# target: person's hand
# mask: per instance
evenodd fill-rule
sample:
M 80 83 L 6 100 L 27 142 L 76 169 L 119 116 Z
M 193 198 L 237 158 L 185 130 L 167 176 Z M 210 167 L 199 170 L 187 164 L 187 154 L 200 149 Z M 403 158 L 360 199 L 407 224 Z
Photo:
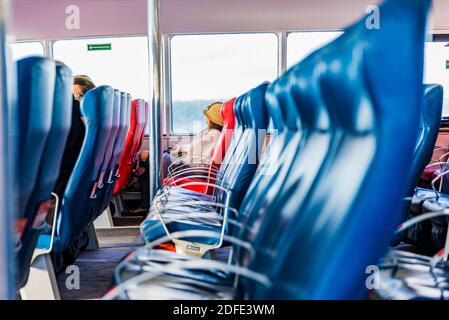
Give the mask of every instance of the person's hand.
M 138 167 L 135 172 L 136 177 L 137 176 L 140 176 L 144 174 L 146 170 L 144 170 L 146 169 L 142 167 Z

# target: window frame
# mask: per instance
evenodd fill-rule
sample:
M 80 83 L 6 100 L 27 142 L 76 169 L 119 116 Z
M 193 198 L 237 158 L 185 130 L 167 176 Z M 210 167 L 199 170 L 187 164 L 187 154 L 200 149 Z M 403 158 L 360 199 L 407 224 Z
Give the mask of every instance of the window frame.
M 34 43 L 38 43 L 42 46 L 42 50 L 43 54 L 42 57 L 47 57 L 49 56 L 47 50 L 46 41 L 40 40 L 20 40 L 16 41 L 12 41 L 9 43 L 11 47 L 11 51 L 12 49 L 12 45 L 15 44 L 21 44 Z M 11 54 L 12 56 L 12 51 Z
M 258 31 L 256 32 L 210 32 L 206 33 L 202 32 L 198 33 L 173 33 L 167 34 L 166 41 L 162 42 L 166 49 L 166 54 L 164 54 L 164 63 L 166 63 L 166 67 L 164 68 L 163 77 L 166 77 L 162 81 L 167 84 L 164 96 L 166 102 L 164 105 L 166 106 L 165 111 L 167 119 L 166 120 L 166 130 L 164 135 L 168 137 L 191 137 L 195 135 L 195 133 L 175 133 L 173 129 L 173 111 L 172 88 L 172 63 L 171 59 L 172 53 L 172 39 L 177 36 L 196 36 L 231 35 L 239 35 L 268 34 L 275 35 L 277 40 L 276 49 L 277 53 L 276 62 L 276 76 L 279 77 L 282 72 L 281 63 L 282 59 L 280 55 L 282 33 L 273 31 Z
M 71 39 L 63 38 L 59 38 L 48 41 L 48 46 L 49 56 L 54 57 L 54 47 L 57 42 L 62 41 L 80 41 L 87 40 L 115 39 L 142 38 L 147 38 L 147 45 L 148 43 L 148 35 L 146 34 L 141 35 L 137 34 L 133 35 L 129 35 L 109 36 L 105 35 L 99 36 L 79 37 L 69 38 Z M 149 128 L 147 124 L 144 135 L 145 137 L 149 137 Z M 148 103 L 151 103 L 150 98 L 151 100 L 151 91 L 149 87 L 148 89 L 149 95 L 150 99 L 149 99 Z M 149 85 L 151 85 L 151 74 L 149 74 Z M 150 67 L 147 72 L 150 73 Z M 150 53 L 148 49 L 148 51 L 148 56 Z M 134 97 L 132 98 L 136 98 L 138 97 Z
M 285 64 L 287 69 L 289 68 L 288 65 L 288 39 L 290 35 L 300 33 L 313 33 L 320 32 L 318 33 L 333 32 L 339 32 L 344 33 L 345 29 L 309 29 L 305 30 L 296 30 L 292 31 L 292 30 L 285 32 L 285 57 Z
M 431 35 L 431 39 L 425 41 L 428 42 L 445 42 L 449 43 L 449 33 L 445 34 L 433 34 Z M 441 123 L 440 127 L 443 128 L 449 128 L 449 116 L 442 116 L 441 121 Z

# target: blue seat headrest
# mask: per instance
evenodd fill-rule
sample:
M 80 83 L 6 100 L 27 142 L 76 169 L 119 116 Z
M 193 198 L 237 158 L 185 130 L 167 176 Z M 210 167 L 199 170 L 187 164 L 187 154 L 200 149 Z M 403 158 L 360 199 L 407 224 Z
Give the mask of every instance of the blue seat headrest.
M 278 89 L 275 82 L 270 86 L 268 87 L 265 96 L 268 114 L 270 119 L 272 123 L 273 129 L 281 131 L 284 127 L 284 122 L 283 117 L 277 96 Z
M 242 113 L 242 100 L 244 99 L 244 95 L 242 95 L 237 98 L 234 104 L 234 113 L 237 121 L 236 122 L 237 126 L 241 127 L 242 131 L 245 127 L 245 124 Z
M 113 116 L 112 127 L 118 129 L 120 122 L 121 97 L 121 93 L 119 90 L 115 89 L 114 90 L 114 97 L 113 112 Z
M 120 119 L 120 125 L 122 128 L 126 128 L 127 122 L 128 108 L 129 110 L 128 102 L 127 98 L 128 94 L 124 92 L 121 92 L 121 100 Z
M 267 129 L 268 123 L 268 119 L 267 112 L 264 101 L 265 97 L 266 90 L 269 84 L 266 82 L 251 90 L 246 94 L 244 96 L 242 102 L 242 118 L 246 128 L 256 129 Z
M 42 155 L 47 137 L 51 128 L 55 82 L 55 76 L 56 70 L 54 61 L 40 57 L 30 57 L 17 61 L 17 83 L 19 90 L 17 102 L 18 110 L 18 119 L 19 125 L 17 146 L 20 146 L 19 169 L 20 174 L 19 179 L 20 190 L 19 195 L 19 203 L 21 212 L 19 216 L 26 215 L 24 211 L 30 195 L 34 187 Z M 29 159 L 34 159 L 30 163 Z
M 275 127 L 278 126 L 285 125 L 287 129 L 294 130 L 298 130 L 301 126 L 301 119 L 298 115 L 298 110 L 290 92 L 290 85 L 291 87 L 290 79 L 286 74 L 277 80 L 268 88 L 267 97 L 268 99 L 271 96 L 270 102 L 268 107 L 273 120 L 273 124 Z M 274 105 L 269 105 L 274 102 Z
M 97 141 L 86 142 L 98 145 L 97 149 L 96 158 L 94 164 L 91 168 L 91 179 L 96 180 L 100 171 L 107 142 L 109 136 L 109 132 L 112 125 L 112 120 L 114 93 L 113 89 L 108 86 L 99 86 L 87 92 L 82 101 L 81 106 L 81 112 L 87 124 L 87 128 L 95 128 L 95 130 L 99 130 L 99 134 L 96 137 Z
M 330 125 L 331 121 L 325 101 L 321 97 L 322 94 L 320 84 L 315 81 L 315 77 L 318 76 L 322 68 L 322 63 L 318 55 L 312 55 L 307 59 L 291 69 L 286 76 L 289 78 L 288 83 L 291 84 L 291 94 L 296 106 L 301 106 L 298 110 L 304 129 L 311 128 L 322 131 L 326 131 L 330 129 Z M 312 66 L 314 65 L 320 66 L 315 70 Z M 310 73 L 315 72 L 315 75 Z
M 444 94 L 444 90 L 442 85 L 436 84 L 424 84 L 424 97 L 423 102 L 422 115 L 420 123 L 420 127 L 424 128 L 429 127 L 434 129 L 439 130 L 440 122 L 442 115 L 442 109 Z

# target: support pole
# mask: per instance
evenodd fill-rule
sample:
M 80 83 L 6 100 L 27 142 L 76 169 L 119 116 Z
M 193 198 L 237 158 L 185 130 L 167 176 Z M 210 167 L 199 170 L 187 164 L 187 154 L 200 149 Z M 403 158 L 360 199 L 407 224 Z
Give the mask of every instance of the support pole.
M 161 167 L 162 143 L 161 90 L 161 59 L 162 55 L 161 46 L 161 38 L 159 26 L 160 8 L 160 0 L 148 0 L 148 32 L 150 71 L 153 79 L 152 84 L 151 100 L 149 116 L 149 126 L 150 134 L 149 147 L 150 159 L 149 163 L 150 197 L 151 202 L 156 193 L 160 189 L 162 180 Z

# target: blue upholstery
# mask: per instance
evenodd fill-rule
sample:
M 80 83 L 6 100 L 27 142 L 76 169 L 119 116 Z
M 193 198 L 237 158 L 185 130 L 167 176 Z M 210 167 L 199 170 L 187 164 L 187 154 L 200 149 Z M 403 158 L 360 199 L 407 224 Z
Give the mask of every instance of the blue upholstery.
M 15 100 L 16 86 L 12 81 L 11 72 L 12 64 L 7 54 L 8 44 L 5 40 L 6 15 L 2 15 L 0 19 L 0 66 L 1 70 L 0 87 L 1 104 L 0 121 L 0 152 L 2 156 L 2 160 L 0 164 L 0 201 L 0 299 L 15 299 L 16 295 L 16 287 L 14 255 L 13 221 L 17 214 L 18 210 L 18 204 L 16 200 L 18 191 L 17 148 L 17 140 L 13 139 L 18 133 L 18 120 Z
M 17 85 L 20 90 L 18 93 L 19 133 L 18 145 L 21 146 L 21 153 L 27 157 L 19 157 L 19 169 L 20 175 L 19 179 L 20 189 L 19 199 L 20 209 L 19 217 L 25 217 L 32 220 L 34 216 L 35 212 L 27 212 L 26 207 L 32 194 L 37 178 L 42 157 L 48 135 L 51 127 L 55 81 L 55 63 L 45 58 L 31 57 L 17 61 Z M 33 158 L 33 162 L 28 160 Z
M 114 95 L 112 109 L 112 123 L 111 127 L 109 131 L 109 136 L 107 142 L 103 162 L 100 171 L 98 183 L 98 192 L 99 190 L 98 198 L 99 206 L 97 211 L 94 215 L 95 217 L 101 214 L 107 206 L 105 202 L 109 202 L 110 198 L 109 194 L 111 191 L 112 185 L 109 181 L 113 169 L 112 167 L 112 163 L 116 146 L 115 144 L 120 125 L 121 105 L 121 93 L 118 89 L 114 89 Z
M 52 123 L 53 104 L 55 84 L 55 63 L 45 58 L 30 57 L 17 62 L 17 106 L 18 122 L 17 127 L 18 138 L 14 137 L 15 145 L 17 149 L 19 174 L 18 179 L 19 184 L 18 195 L 19 211 L 15 218 L 19 219 L 17 224 L 22 225 L 23 231 L 18 236 L 21 243 L 26 242 L 21 247 L 18 256 L 18 270 L 17 279 L 20 288 L 26 280 L 29 266 L 25 263 L 25 257 L 35 250 L 28 239 L 39 205 L 50 198 L 52 189 L 42 195 L 39 178 L 45 175 L 44 169 L 45 159 L 46 144 L 49 136 Z M 35 227 L 41 227 L 39 222 Z
M 441 121 L 443 102 L 443 87 L 440 85 L 433 85 L 429 84 L 424 86 L 424 95 L 421 112 L 419 131 L 412 159 L 412 170 L 410 173 L 411 187 L 407 195 L 412 197 L 413 191 L 418 182 L 419 178 L 425 167 L 430 161 L 432 157 L 434 148 L 439 132 Z
M 252 255 L 234 248 L 243 266 L 266 276 L 273 283 L 270 287 L 239 277 L 239 288 L 247 299 L 355 299 L 365 297 L 366 267 L 375 265 L 387 248 L 402 214 L 404 206 L 403 198 L 410 186 L 410 171 L 421 111 L 424 40 L 427 13 L 430 1 L 416 0 L 389 0 L 380 7 L 382 25 L 380 29 L 368 29 L 364 18 L 346 30 L 342 36 L 312 54 L 284 74 L 267 89 L 266 104 L 273 122 L 281 131 L 277 138 L 282 152 L 279 166 L 269 164 L 278 170 L 268 177 L 260 177 L 261 168 L 240 208 L 244 224 L 237 236 L 251 243 L 256 252 Z M 201 272 L 191 271 L 192 279 L 205 278 L 205 282 L 212 270 Z M 176 282 L 187 277 L 187 272 L 161 280 Z M 159 283 L 148 281 L 140 286 L 153 286 L 145 290 L 157 290 Z M 279 160 L 268 154 L 261 164 Z M 192 288 L 202 288 L 201 281 L 196 281 Z M 133 285 L 128 292 L 140 288 Z
M 58 65 L 56 68 L 56 77 L 54 86 L 51 126 L 51 128 L 46 140 L 35 184 L 33 189 L 32 196 L 29 200 L 26 207 L 26 212 L 30 218 L 38 212 L 39 206 L 49 200 L 60 171 L 54 169 L 60 167 L 65 146 L 71 125 L 72 89 L 72 72 L 67 67 Z M 28 223 L 22 240 L 22 247 L 18 254 L 18 262 L 19 266 L 24 266 L 24 273 L 19 273 L 20 286 L 23 286 L 26 282 L 28 270 L 39 233 L 41 225 L 45 222 L 45 215 L 34 223 Z
M 410 219 L 424 213 L 443 210 L 449 199 L 447 195 L 447 177 L 443 177 L 442 191 L 439 195 L 439 199 L 435 200 L 435 192 L 431 189 L 414 188 L 424 168 L 430 161 L 439 131 L 443 104 L 443 88 L 439 85 L 425 85 L 422 111 L 420 125 L 420 129 L 415 148 L 413 158 L 413 164 L 410 179 L 412 183 L 408 192 L 407 196 L 413 196 L 411 205 L 408 211 Z M 415 245 L 424 253 L 433 254 L 444 246 L 446 235 L 445 224 L 447 226 L 446 217 L 440 217 L 435 219 L 424 221 L 408 229 L 406 234 L 399 235 L 397 241 L 402 240 Z M 449 167 L 445 166 L 443 171 L 447 171 Z M 406 235 L 405 239 L 400 238 Z
M 121 94 L 119 90 L 115 89 L 114 90 L 112 108 L 112 120 L 110 129 L 108 131 L 108 137 L 106 141 L 104 157 L 103 157 L 98 183 L 98 188 L 103 188 L 104 183 L 106 183 L 107 179 L 108 170 L 111 170 L 110 165 L 114 150 L 116 137 L 120 124 L 120 116 L 121 98 Z
M 101 209 L 98 215 L 108 208 L 112 195 L 116 182 L 118 178 L 118 165 L 123 148 L 126 131 L 126 125 L 127 121 L 126 119 L 128 108 L 127 94 L 123 92 L 120 92 L 120 108 L 118 116 L 118 128 L 116 133 L 114 142 L 112 155 L 109 162 L 108 169 L 108 177 L 104 179 L 106 179 L 106 186 L 104 192 Z
M 83 99 L 81 106 L 81 110 L 83 117 L 86 121 L 86 134 L 82 148 L 77 162 L 73 171 L 65 192 L 63 202 L 56 221 L 56 238 L 54 242 L 53 252 L 62 252 L 70 246 L 82 233 L 91 222 L 98 212 L 98 203 L 95 198 L 99 196 L 96 184 L 106 149 L 106 141 L 110 138 L 108 134 L 112 126 L 114 93 L 113 88 L 106 86 L 101 86 L 87 92 Z
M 237 116 L 237 125 L 233 135 L 231 144 L 220 168 L 218 175 L 221 179 L 220 184 L 231 192 L 229 202 L 229 206 L 237 209 L 256 171 L 259 160 L 259 153 L 261 152 L 268 123 L 267 111 L 264 101 L 264 97 L 267 84 L 264 83 L 236 100 L 234 106 Z M 210 196 L 179 187 L 170 188 L 170 193 L 167 202 L 185 200 L 212 200 Z M 149 240 L 156 239 L 166 234 L 160 223 L 155 211 L 155 200 L 153 203 L 150 212 L 144 224 L 145 231 L 155 225 L 160 225 L 160 227 L 147 234 Z M 194 228 L 196 230 L 209 230 L 218 231 L 221 229 L 220 225 L 200 225 L 182 221 L 168 224 L 168 228 L 171 232 L 187 230 Z M 205 239 L 189 238 L 190 241 L 195 241 L 212 244 L 218 243 L 216 238 Z M 222 200 L 222 192 L 217 189 L 215 193 L 216 200 L 220 202 L 224 202 L 224 197 Z M 185 211 L 176 209 L 169 212 L 182 215 Z M 167 201 L 156 197 L 156 201 L 161 200 L 165 202 Z
M 129 111 L 128 95 L 122 91 L 121 96 L 120 122 L 118 133 L 117 133 L 116 140 L 114 146 L 114 154 L 109 167 L 117 169 L 117 168 L 123 148 L 125 140 L 125 136 L 127 132 L 127 126 L 128 128 L 127 122 L 128 122 L 127 118 Z
M 223 171 L 220 169 L 218 176 L 223 182 L 223 186 L 232 192 L 229 203 L 231 207 L 238 209 L 256 171 L 265 140 L 265 136 L 268 125 L 268 117 L 264 99 L 265 93 L 268 83 L 264 83 L 251 91 L 244 96 L 240 102 L 243 121 L 245 124 L 245 128 L 232 154 L 228 158 L 228 152 L 222 162 Z
M 382 28 L 378 30 L 367 30 L 364 20 L 347 29 L 344 35 L 309 57 L 296 67 L 298 80 L 303 76 L 319 87 L 319 94 L 308 101 L 296 101 L 299 109 L 309 102 L 316 105 L 325 104 L 331 116 L 333 136 L 330 146 L 331 154 L 327 156 L 305 204 L 295 208 L 294 203 L 268 208 L 268 212 L 278 211 L 277 219 L 271 219 L 256 226 L 254 245 L 259 251 L 255 258 L 247 262 L 250 268 L 265 273 L 277 285 L 270 290 L 262 290 L 257 286 L 250 285 L 247 289 L 253 298 L 324 299 L 359 298 L 364 291 L 365 268 L 375 264 L 387 248 L 403 210 L 402 198 L 409 186 L 409 171 L 413 149 L 416 139 L 421 106 L 422 88 L 423 45 L 428 1 L 395 0 L 384 3 L 380 9 L 382 13 Z M 266 237 L 272 223 L 285 225 L 284 234 L 275 242 Z M 371 200 L 382 189 L 382 201 Z M 313 59 L 319 59 L 319 64 L 313 63 Z M 401 136 L 400 141 L 390 138 Z
M 424 86 L 424 90 L 423 105 L 421 113 L 419 131 L 412 159 L 413 163 L 410 174 L 410 187 L 407 193 L 408 198 L 413 196 L 410 209 L 412 214 L 419 214 L 423 212 L 422 202 L 427 198 L 435 196 L 434 190 L 429 189 L 415 188 L 424 169 L 429 163 L 433 154 L 434 147 L 437 139 L 441 123 L 441 117 L 443 105 L 443 88 L 439 85 L 428 84 Z M 447 186 L 447 176 L 443 176 L 442 193 L 448 193 Z M 411 227 L 408 232 L 412 235 L 420 226 Z M 442 171 L 447 171 L 449 168 L 447 165 Z

